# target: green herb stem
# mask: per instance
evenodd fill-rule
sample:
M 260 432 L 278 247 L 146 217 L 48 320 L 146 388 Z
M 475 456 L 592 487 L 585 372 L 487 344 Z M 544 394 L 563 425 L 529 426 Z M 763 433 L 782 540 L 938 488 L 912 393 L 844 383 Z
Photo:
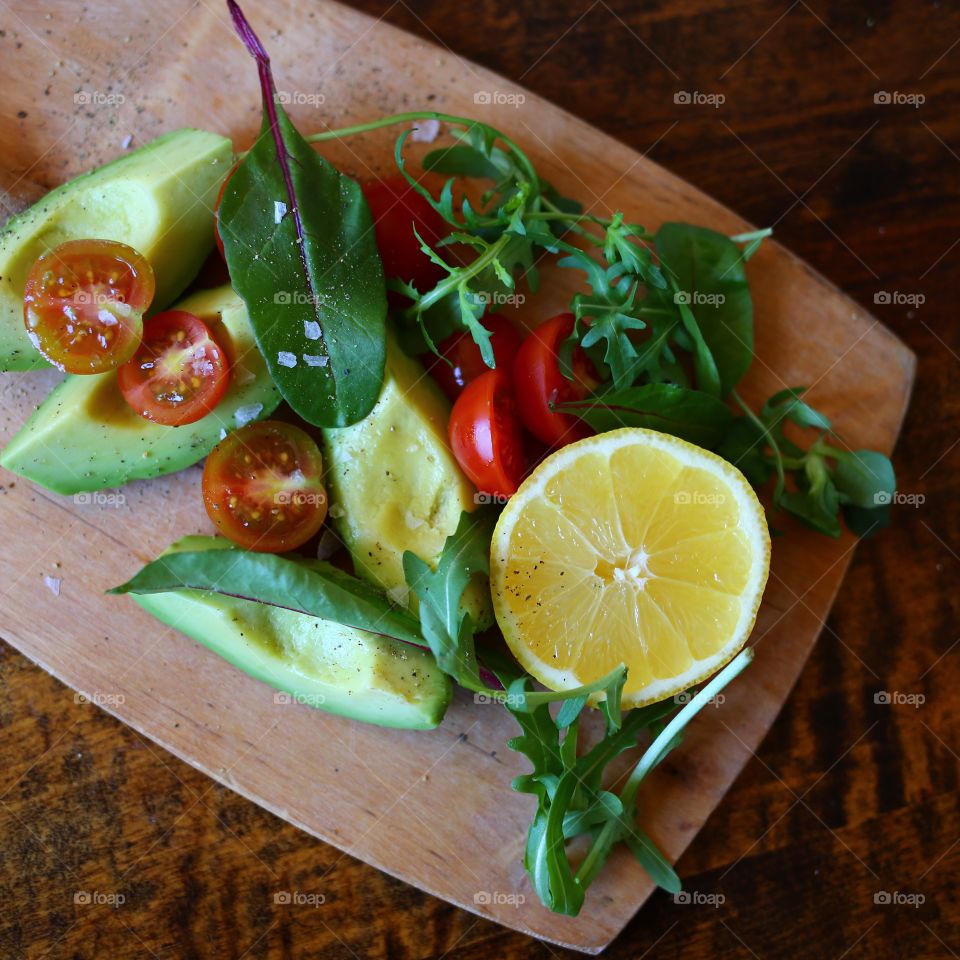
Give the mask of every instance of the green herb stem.
M 774 464 L 777 474 L 777 481 L 774 496 L 774 503 L 778 504 L 785 490 L 785 472 L 783 456 L 774 433 L 750 408 L 743 400 L 735 389 L 730 394 L 747 417 L 761 432 L 774 452 Z
M 584 887 L 588 886 L 602 867 L 617 835 L 624 827 L 631 828 L 635 814 L 637 792 L 646 775 L 656 767 L 669 751 L 686 726 L 701 709 L 749 665 L 754 655 L 751 648 L 745 648 L 691 699 L 667 724 L 642 755 L 630 775 L 620 794 L 624 820 L 611 819 L 601 829 L 577 871 L 576 880 Z

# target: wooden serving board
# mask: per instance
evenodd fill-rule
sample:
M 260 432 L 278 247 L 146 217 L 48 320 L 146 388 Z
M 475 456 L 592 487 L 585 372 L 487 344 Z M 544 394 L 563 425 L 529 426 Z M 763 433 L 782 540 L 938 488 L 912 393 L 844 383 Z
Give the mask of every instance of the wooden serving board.
M 209 529 L 198 495 L 199 469 L 131 486 L 118 498 L 84 503 L 53 495 L 7 473 L 1 476 L 0 635 L 62 681 L 99 699 L 112 713 L 177 755 L 250 799 L 347 852 L 440 897 L 538 937 L 596 954 L 614 938 L 651 892 L 650 880 L 627 854 L 616 854 L 592 889 L 580 918 L 557 917 L 540 907 L 524 879 L 521 856 L 533 799 L 511 792 L 510 781 L 526 764 L 504 746 L 515 727 L 503 710 L 458 695 L 441 729 L 428 733 L 391 732 L 274 701 L 272 692 L 177 633 L 164 629 L 128 599 L 104 596 L 103 590 L 120 582 L 180 535 Z M 15 204 L 176 125 L 216 128 L 245 148 L 260 126 L 256 72 L 216 0 L 122 0 L 107 7 L 57 1 L 19 5 L 9 25 L 32 45 L 31 57 L 5 57 L 0 64 L 7 106 L 0 121 L 0 185 Z M 737 216 L 626 147 L 480 67 L 335 3 L 251 2 L 246 11 L 271 51 L 280 90 L 291 94 L 288 108 L 303 131 L 339 126 L 406 109 L 433 109 L 476 116 L 512 134 L 556 186 L 600 214 L 620 210 L 652 228 L 665 220 L 687 220 L 732 233 L 748 228 Z M 850 535 L 836 542 L 783 520 L 788 534 L 775 541 L 771 577 L 752 642 L 758 650 L 755 665 L 727 691 L 726 703 L 697 717 L 682 748 L 651 777 L 641 798 L 644 826 L 673 859 L 680 856 L 755 750 L 783 703 L 823 625 L 856 543 Z M 787 385 L 812 384 L 814 399 L 853 446 L 891 450 L 907 404 L 915 365 L 910 351 L 854 303 L 775 243 L 767 243 L 749 265 L 756 306 L 758 358 L 742 390 L 752 404 Z M 56 378 L 51 374 L 0 374 L 1 440 L 6 443 Z M 370 135 L 328 151 L 330 158 L 357 175 L 389 168 L 392 135 Z M 519 311 L 519 320 L 543 318 L 568 301 L 573 271 L 545 272 L 542 295 Z

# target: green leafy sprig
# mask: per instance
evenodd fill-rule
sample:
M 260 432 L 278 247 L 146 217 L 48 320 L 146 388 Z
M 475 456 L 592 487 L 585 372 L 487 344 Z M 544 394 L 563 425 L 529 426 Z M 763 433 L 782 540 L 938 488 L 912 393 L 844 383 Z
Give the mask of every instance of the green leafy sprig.
M 536 796 L 538 807 L 528 831 L 523 861 L 536 894 L 550 910 L 570 915 L 579 914 L 586 891 L 618 842 L 624 842 L 658 885 L 676 893 L 681 884 L 668 860 L 636 822 L 636 793 L 647 774 L 680 742 L 682 731 L 695 714 L 749 663 L 753 653 L 746 649 L 678 711 L 676 699 L 623 712 L 620 705 L 628 671 L 622 665 L 590 684 L 559 691 L 535 690 L 532 678 L 496 651 L 484 651 L 483 658 L 505 689 L 497 690 L 485 683 L 476 652 L 472 619 L 461 607 L 463 592 L 475 575 L 488 573 L 489 517 L 464 512 L 456 532 L 447 538 L 435 569 L 409 551 L 403 556 L 406 581 L 419 600 L 422 632 L 442 669 L 462 686 L 504 706 L 518 723 L 521 734 L 507 742 L 510 748 L 527 756 L 533 770 L 515 779 L 513 789 Z M 652 734 L 652 741 L 635 765 L 619 793 L 612 791 L 608 774 L 610 762 L 637 746 L 644 732 Z M 585 752 L 580 751 L 580 720 L 587 704 L 596 703 L 605 721 L 601 740 Z M 587 853 L 578 866 L 571 859 L 567 845 L 581 835 L 590 838 Z

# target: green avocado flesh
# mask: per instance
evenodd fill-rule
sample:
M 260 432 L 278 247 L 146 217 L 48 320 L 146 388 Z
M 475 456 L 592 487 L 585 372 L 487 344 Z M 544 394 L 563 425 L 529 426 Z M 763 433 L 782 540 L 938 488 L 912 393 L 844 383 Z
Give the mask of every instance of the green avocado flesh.
M 23 315 L 23 296 L 27 274 L 38 257 L 62 243 L 73 239 L 103 239 L 124 242 L 144 255 L 154 269 L 157 288 L 151 311 L 163 309 L 179 296 L 196 275 L 214 244 L 213 209 L 218 192 L 234 158 L 230 140 L 210 132 L 187 128 L 171 132 L 107 164 L 58 187 L 21 214 L 11 219 L 0 233 L 0 370 L 38 369 L 48 364 L 28 340 Z
M 331 516 L 352 557 L 357 574 L 386 590 L 395 603 L 412 606 L 402 567 L 403 552 L 408 550 L 435 566 L 447 537 L 456 531 L 462 512 L 477 509 L 475 490 L 460 469 L 450 449 L 446 433 L 451 406 L 418 361 L 406 355 L 389 335 L 384 381 L 377 404 L 365 419 L 349 427 L 324 430 L 327 478 L 331 494 Z M 491 601 L 485 583 L 473 582 L 464 593 L 464 606 L 482 630 L 492 623 Z
M 70 375 L 54 389 L 0 454 L 0 465 L 60 494 L 69 494 L 115 487 L 134 479 L 149 478 L 181 470 L 201 460 L 228 431 L 273 412 L 281 400 L 255 342 L 244 303 L 230 286 L 195 293 L 177 304 L 177 309 L 188 311 L 205 320 L 230 360 L 230 385 L 216 409 L 198 421 L 178 427 L 160 425 L 140 417 L 126 402 L 118 389 L 116 371 L 95 375 Z
M 451 684 L 429 653 L 400 642 L 338 624 L 249 600 L 196 591 L 174 591 L 165 593 L 131 596 L 145 609 L 161 621 L 214 651 L 238 668 L 288 695 L 274 698 L 277 703 L 301 702 L 341 716 L 389 727 L 426 730 L 440 724 L 451 697 Z M 227 541 L 216 537 L 190 536 L 177 541 L 165 552 L 234 549 Z

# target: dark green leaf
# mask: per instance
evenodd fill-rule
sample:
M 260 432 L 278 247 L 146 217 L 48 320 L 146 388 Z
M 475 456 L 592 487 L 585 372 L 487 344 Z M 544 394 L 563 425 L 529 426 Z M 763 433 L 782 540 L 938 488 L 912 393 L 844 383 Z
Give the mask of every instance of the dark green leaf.
M 502 174 L 495 164 L 481 151 L 466 145 L 455 145 L 430 152 L 423 158 L 422 165 L 424 169 L 435 172 L 477 178 L 499 180 Z
M 257 601 L 422 646 L 424 642 L 416 619 L 406 610 L 393 606 L 381 591 L 329 564 L 318 561 L 297 561 L 278 555 L 233 549 L 212 549 L 165 554 L 148 564 L 128 582 L 108 592 L 113 593 L 151 594 L 179 590 L 197 590 Z
M 581 418 L 599 433 L 623 427 L 641 427 L 668 433 L 713 450 L 729 431 L 733 417 L 728 407 L 721 401 L 705 393 L 663 383 L 657 383 L 615 391 L 611 391 L 579 401 L 559 405 L 557 409 Z
M 474 644 L 474 626 L 469 615 L 461 607 L 461 599 L 465 589 L 475 575 L 488 573 L 491 530 L 489 513 L 482 509 L 471 513 L 463 512 L 456 532 L 446 539 L 436 570 L 410 550 L 404 552 L 403 565 L 406 583 L 418 598 L 421 630 L 441 669 L 461 685 L 475 691 L 489 692 L 480 677 Z
M 806 387 L 796 387 L 782 390 L 770 398 L 761 410 L 761 417 L 768 425 L 778 425 L 785 420 L 789 420 L 804 428 L 813 428 L 827 431 L 831 428 L 831 421 L 822 414 L 800 399 L 806 391 Z
M 837 488 L 844 497 L 846 502 L 855 507 L 871 510 L 891 504 L 896 488 L 896 478 L 890 459 L 878 452 L 869 450 L 861 450 L 853 452 L 837 450 L 833 454 L 837 460 L 833 478 Z
M 689 299 L 689 307 L 695 316 L 704 341 L 713 357 L 719 377 L 721 396 L 726 396 L 747 371 L 753 358 L 753 306 L 744 268 L 742 251 L 727 237 L 708 229 L 680 223 L 666 223 L 658 230 L 655 243 L 662 267 L 675 278 L 678 291 Z
M 220 229 L 232 283 L 247 305 L 256 340 L 272 376 L 285 400 L 306 421 L 324 427 L 343 427 L 364 418 L 378 398 L 384 371 L 386 298 L 383 272 L 375 241 L 370 212 L 358 184 L 332 167 L 301 137 L 277 101 L 267 54 L 233 2 L 230 7 L 239 32 L 257 61 L 260 71 L 264 111 L 260 135 L 229 181 L 220 209 Z
M 682 888 L 681 882 L 673 867 L 649 836 L 638 828 L 632 827 L 623 837 L 625 843 L 655 883 L 669 893 L 674 894 L 679 893 Z
M 739 469 L 754 487 L 762 487 L 770 477 L 772 469 L 765 457 L 765 437 L 762 431 L 752 420 L 745 416 L 736 418 L 732 423 L 726 435 L 717 449 L 719 454 Z
M 866 538 L 887 527 L 890 523 L 890 509 L 889 505 L 880 506 L 872 509 L 861 508 L 849 504 L 842 507 L 843 516 L 850 530 L 858 536 Z

